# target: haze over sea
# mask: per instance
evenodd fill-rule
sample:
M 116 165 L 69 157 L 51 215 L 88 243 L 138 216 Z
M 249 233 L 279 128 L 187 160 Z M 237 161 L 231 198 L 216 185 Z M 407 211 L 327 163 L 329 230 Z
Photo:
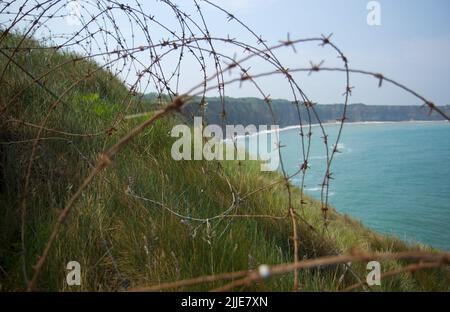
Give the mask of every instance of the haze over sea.
M 341 153 L 336 154 L 332 164 L 333 181 L 331 181 L 329 193 L 329 203 L 339 211 L 360 220 L 367 226 L 381 233 L 393 234 L 404 240 L 424 243 L 445 250 L 450 250 L 450 125 L 446 122 L 401 122 L 397 123 L 357 123 L 345 125 L 338 149 Z M 326 166 L 326 154 L 320 127 L 312 126 L 313 133 L 309 161 L 310 166 L 305 181 L 305 192 L 315 198 L 320 200 L 321 186 Z M 285 167 L 289 174 L 295 173 L 303 161 L 299 132 L 299 128 L 280 130 L 280 139 L 282 146 L 282 157 Z M 338 125 L 331 124 L 324 126 L 329 137 L 329 142 L 334 142 L 338 131 Z M 300 175 L 292 180 L 294 184 L 300 185 Z M 333 146 L 329 143 L 330 153 Z

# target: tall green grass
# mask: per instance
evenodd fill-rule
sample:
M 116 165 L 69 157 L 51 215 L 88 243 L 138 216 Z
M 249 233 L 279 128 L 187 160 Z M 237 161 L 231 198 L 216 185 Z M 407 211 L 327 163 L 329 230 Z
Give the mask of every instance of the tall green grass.
M 96 178 L 77 201 L 54 246 L 39 281 L 39 289 L 47 291 L 113 291 L 210 274 L 254 268 L 263 263 L 273 264 L 293 261 L 291 219 L 251 218 L 219 218 L 201 222 L 180 217 L 175 214 L 206 220 L 220 214 L 232 204 L 231 186 L 235 194 L 243 196 L 280 178 L 277 173 L 260 173 L 258 162 L 174 161 L 169 154 L 173 140 L 169 134 L 173 124 L 181 122 L 178 116 L 158 121 L 119 153 L 109 168 Z M 40 86 L 33 82 L 13 63 L 7 67 L 0 88 L 0 105 L 4 108 L 0 116 L 0 287 L 2 291 L 22 290 L 26 288 L 20 257 L 25 257 L 27 275 L 32 274 L 32 267 L 47 241 L 58 214 L 71 194 L 79 185 L 100 153 L 147 117 L 117 121 L 117 116 L 153 110 L 154 103 L 130 95 L 124 85 L 109 72 L 100 70 L 74 87 L 51 113 L 46 128 L 73 133 L 102 133 L 101 135 L 82 137 L 44 130 L 38 146 L 31 173 L 29 190 L 24 194 L 23 183 L 36 128 L 12 120 L 20 120 L 39 125 L 55 100 Z M 317 231 L 312 231 L 305 223 L 299 222 L 300 258 L 308 258 L 344 252 L 354 247 L 374 251 L 395 251 L 429 248 L 409 245 L 393 237 L 383 236 L 366 229 L 361 223 L 331 210 L 328 232 L 324 231 L 319 203 L 307 197 L 302 215 Z M 18 52 L 13 58 L 36 78 L 52 68 L 59 67 L 41 80 L 54 94 L 62 94 L 66 88 L 100 66 L 91 61 L 69 61 L 79 57 L 75 54 L 45 49 L 35 41 L 27 39 L 25 46 L 37 48 Z M 231 214 L 287 216 L 288 202 L 286 187 L 281 183 L 247 197 L 236 205 Z M 382 281 L 382 286 L 373 290 L 449 290 L 449 272 L 445 268 L 398 275 Z M 300 290 L 338 290 L 359 281 L 348 271 L 341 282 L 343 266 L 330 266 L 300 272 Z M 246 290 L 288 291 L 292 290 L 293 276 L 289 274 L 250 286 Z M 66 286 L 66 263 L 73 260 L 80 262 L 82 270 L 82 286 Z M 25 255 L 21 248 L 19 203 L 25 195 L 26 200 Z M 186 290 L 205 290 L 220 286 L 223 281 L 181 289 Z M 383 272 L 398 267 L 406 262 L 389 261 L 381 264 Z M 293 207 L 300 212 L 300 190 L 293 188 Z M 17 34 L 8 36 L 1 45 L 14 46 L 20 38 Z M 352 269 L 364 279 L 366 272 L 365 265 L 354 263 Z M 7 59 L 0 55 L 0 69 L 4 69 Z M 105 133 L 112 125 L 117 131 Z

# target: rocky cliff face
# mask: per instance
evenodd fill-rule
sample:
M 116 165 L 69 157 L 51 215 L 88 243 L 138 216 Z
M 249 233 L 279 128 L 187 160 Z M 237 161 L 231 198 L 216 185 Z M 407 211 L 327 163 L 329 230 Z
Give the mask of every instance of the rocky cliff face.
M 430 116 L 429 111 L 426 107 L 418 106 L 380 105 L 350 104 L 347 109 L 347 122 L 380 121 L 406 121 L 415 120 L 424 121 L 443 120 L 443 117 L 434 112 Z M 272 124 L 272 117 L 266 103 L 262 99 L 254 98 L 232 98 L 226 97 L 223 104 L 226 112 L 228 123 L 248 125 L 249 124 Z M 313 123 L 317 123 L 317 118 L 311 109 L 309 114 L 304 105 L 300 105 L 300 110 L 292 102 L 285 100 L 272 100 L 272 106 L 275 116 L 275 123 L 282 127 L 298 125 L 300 115 L 303 122 L 308 123 L 309 119 Z M 334 122 L 341 119 L 344 107 L 344 104 L 317 104 L 314 106 L 318 116 L 322 122 Z M 206 98 L 207 104 L 205 114 L 208 124 L 222 124 L 222 101 L 218 98 Z M 183 113 L 188 116 L 194 115 L 201 116 L 199 101 L 192 101 L 183 108 Z M 448 114 L 450 114 L 450 105 L 441 107 Z

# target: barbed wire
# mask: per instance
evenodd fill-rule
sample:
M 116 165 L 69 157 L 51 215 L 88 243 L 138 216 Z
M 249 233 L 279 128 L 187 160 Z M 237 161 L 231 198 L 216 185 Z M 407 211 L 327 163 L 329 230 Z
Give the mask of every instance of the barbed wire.
M 167 0 L 156 1 L 157 7 L 161 9 L 161 15 L 148 13 L 140 1 L 90 0 L 65 1 L 57 0 L 34 2 L 27 0 L 0 1 L 0 55 L 3 59 L 0 71 L 0 85 L 9 85 L 5 75 L 10 68 L 15 68 L 24 74 L 29 80 L 0 102 L 0 116 L 6 123 L 29 129 L 37 129 L 34 139 L 0 144 L 32 144 L 25 171 L 19 204 L 21 228 L 21 254 L 23 277 L 29 291 L 38 289 L 38 281 L 53 245 L 75 203 L 97 175 L 108 167 L 119 152 L 158 120 L 178 111 L 194 100 L 197 107 L 191 118 L 199 114 L 205 123 L 207 95 L 214 93 L 219 97 L 222 128 L 228 123 L 226 93 L 227 88 L 234 85 L 250 84 L 264 101 L 270 113 L 272 124 L 276 125 L 283 117 L 275 114 L 271 97 L 260 82 L 261 78 L 280 75 L 285 79 L 296 110 L 299 128 L 299 140 L 302 158 L 295 173 L 289 174 L 282 156 L 282 144 L 276 147 L 280 162 L 280 179 L 241 195 L 234 188 L 227 173 L 219 162 L 218 173 L 228 185 L 231 203 L 223 212 L 207 218 L 186 215 L 161 201 L 138 194 L 129 186 L 127 195 L 137 200 L 154 204 L 180 219 L 198 222 L 203 226 L 210 227 L 213 221 L 221 222 L 235 218 L 270 218 L 276 220 L 290 219 L 292 230 L 290 238 L 293 244 L 293 263 L 271 267 L 271 273 L 294 272 L 294 291 L 299 288 L 299 269 L 323 263 L 339 263 L 349 268 L 346 262 L 376 258 L 403 258 L 403 255 L 339 255 L 340 250 L 333 250 L 336 256 L 324 262 L 320 259 L 300 261 L 301 238 L 298 229 L 299 221 L 325 240 L 328 236 L 329 187 L 333 178 L 332 167 L 347 116 L 347 109 L 352 90 L 350 79 L 352 74 L 360 74 L 374 77 L 378 82 L 378 87 L 387 82 L 414 96 L 426 107 L 450 121 L 445 112 L 431 101 L 408 87 L 379 73 L 350 68 L 347 57 L 332 40 L 332 35 L 307 38 L 291 39 L 289 34 L 275 45 L 271 45 L 235 15 L 209 0 L 191 1 L 191 7 L 188 12 L 173 1 Z M 27 243 L 26 236 L 31 177 L 39 142 L 58 138 L 43 136 L 47 131 L 65 140 L 69 137 L 84 139 L 104 138 L 104 147 L 123 123 L 136 100 L 140 102 L 148 91 L 157 91 L 155 99 L 160 109 L 101 153 L 95 165 L 89 163 L 90 172 L 66 202 L 36 263 L 31 278 L 28 275 Z M 127 86 L 127 93 L 120 98 L 121 110 L 102 131 L 81 133 L 68 129 L 57 129 L 47 125 L 61 106 L 68 107 L 66 100 L 74 89 L 94 78 L 101 71 L 107 71 L 115 80 Z M 343 72 L 343 110 L 335 140 L 330 143 L 328 134 L 313 101 L 293 74 L 302 73 Z M 324 227 L 321 232 L 305 219 L 305 178 L 309 171 L 313 120 L 318 124 L 326 155 L 320 199 Z M 294 54 L 306 44 L 318 45 L 333 52 L 342 63 L 342 67 L 325 67 L 323 61 L 319 63 L 310 62 L 311 67 L 287 68 L 277 56 L 277 50 L 292 49 Z M 282 184 L 289 200 L 284 215 L 237 213 L 238 206 L 253 195 Z M 156 285 L 142 290 L 158 290 L 232 278 L 242 278 L 220 288 L 226 290 L 256 282 L 262 276 L 246 270 Z M 36 122 L 14 115 L 14 107 L 20 104 L 20 98 L 28 90 L 37 86 L 48 96 L 46 112 Z M 214 35 L 208 24 L 205 8 L 223 14 L 224 22 L 233 23 L 253 39 L 253 43 L 229 36 Z M 94 66 L 59 90 L 52 90 L 47 83 L 53 74 L 69 66 L 75 66 L 91 60 Z M 47 52 L 50 59 L 63 52 L 68 58 L 39 73 L 19 61 L 25 57 L 40 52 Z M 292 180 L 299 176 L 300 202 L 294 202 Z M 196 83 L 191 89 L 185 86 L 192 81 L 190 71 L 193 66 L 200 69 Z M 260 62 L 271 67 L 270 71 L 258 72 L 251 68 L 252 62 Z M 70 21 L 74 23 L 67 31 L 56 25 Z M 448 263 L 448 254 L 439 259 L 439 265 Z M 275 142 L 280 142 L 279 132 L 274 132 Z M 14 35 L 19 39 L 10 43 L 9 35 Z M 427 254 L 415 258 L 420 259 L 436 256 Z M 358 287 L 362 286 L 361 279 L 352 271 L 359 281 Z M 415 271 L 423 266 L 410 266 Z M 240 50 L 240 58 L 234 52 Z

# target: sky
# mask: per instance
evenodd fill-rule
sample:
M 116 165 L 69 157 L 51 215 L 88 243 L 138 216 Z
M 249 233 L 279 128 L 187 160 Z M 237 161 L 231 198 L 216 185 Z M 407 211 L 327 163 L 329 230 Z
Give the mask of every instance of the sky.
M 347 57 L 351 68 L 379 72 L 411 88 L 438 105 L 450 105 L 450 0 L 381 0 L 377 1 L 351 0 L 211 0 L 235 15 L 272 46 L 287 38 L 288 32 L 291 40 L 333 34 L 331 38 Z M 378 88 L 378 81 L 371 77 L 355 75 L 350 76 L 350 83 L 353 88 L 350 102 L 377 105 L 422 105 L 417 99 L 399 89 L 384 83 L 382 88 Z M 342 102 L 345 89 L 345 76 L 341 73 L 329 73 L 322 72 L 309 75 L 305 73 L 294 73 L 294 77 L 302 89 L 312 101 L 325 104 Z M 295 53 L 290 46 L 274 51 L 285 68 L 309 67 L 310 62 L 317 64 L 324 60 L 323 66 L 343 66 L 334 51 L 326 47 L 321 47 L 316 43 L 297 44 Z M 227 21 L 227 15 L 204 2 L 199 1 L 212 36 L 223 37 L 229 36 L 256 45 L 256 39 L 235 21 Z M 293 99 L 287 80 L 278 74 L 257 80 L 263 90 L 273 98 Z M 183 63 L 179 92 L 185 91 L 201 82 L 202 77 L 194 60 L 186 58 Z M 157 17 L 163 24 L 177 26 L 172 15 L 160 1 L 142 1 L 144 12 Z M 262 96 L 250 83 L 226 85 L 226 96 Z M 251 73 L 255 74 L 273 69 L 266 62 L 254 60 L 245 65 L 251 68 Z M 199 20 L 192 0 L 172 0 L 184 10 Z M 246 55 L 241 49 L 228 45 L 218 46 L 224 54 L 239 58 Z M 125 36 L 131 37 L 129 21 L 118 14 L 115 21 Z M 169 37 L 162 29 L 151 28 L 152 38 L 156 43 Z M 177 55 L 165 57 L 163 65 L 170 71 L 177 65 Z M 69 32 L 75 26 L 55 23 L 49 27 L 56 32 Z M 142 33 L 135 32 L 135 47 L 148 41 Z M 368 25 L 368 15 L 374 19 L 379 25 Z M 376 2 L 376 10 L 368 9 L 369 2 Z M 150 61 L 143 55 L 139 60 L 144 64 Z M 129 75 L 126 79 L 131 84 L 134 78 Z M 124 1 L 124 3 L 134 4 L 135 0 Z M 155 91 L 150 87 L 144 91 Z M 225 76 L 228 80 L 234 76 Z M 213 92 L 208 95 L 218 95 Z
M 342 50 L 349 60 L 350 67 L 380 72 L 410 87 L 439 104 L 444 105 L 450 104 L 450 1 L 442 0 L 380 0 L 381 26 L 371 26 L 367 25 L 367 6 L 370 1 L 360 0 L 283 0 L 279 1 L 269 0 L 264 1 L 252 0 L 221 0 L 221 4 L 232 11 L 271 42 L 286 38 L 287 31 L 292 39 L 333 33 L 332 39 Z M 411 96 L 395 88 L 386 85 L 378 89 L 377 82 L 372 79 L 359 76 L 351 76 L 351 83 L 354 88 L 351 101 L 372 104 L 397 105 L 420 104 Z M 323 103 L 339 102 L 339 92 L 342 87 L 336 86 L 342 79 L 338 81 L 331 75 L 322 74 L 314 77 L 303 76 L 302 82 L 306 91 L 310 93 L 316 101 Z M 287 62 L 294 64 L 302 57 L 309 58 L 317 63 L 321 61 L 307 48 L 305 52 L 299 46 L 297 55 L 286 55 Z M 278 97 L 283 97 L 286 87 L 280 85 L 272 95 Z M 323 85 L 329 86 L 329 92 L 324 91 Z M 327 58 L 323 66 L 329 65 Z M 277 84 L 275 80 L 271 83 Z

